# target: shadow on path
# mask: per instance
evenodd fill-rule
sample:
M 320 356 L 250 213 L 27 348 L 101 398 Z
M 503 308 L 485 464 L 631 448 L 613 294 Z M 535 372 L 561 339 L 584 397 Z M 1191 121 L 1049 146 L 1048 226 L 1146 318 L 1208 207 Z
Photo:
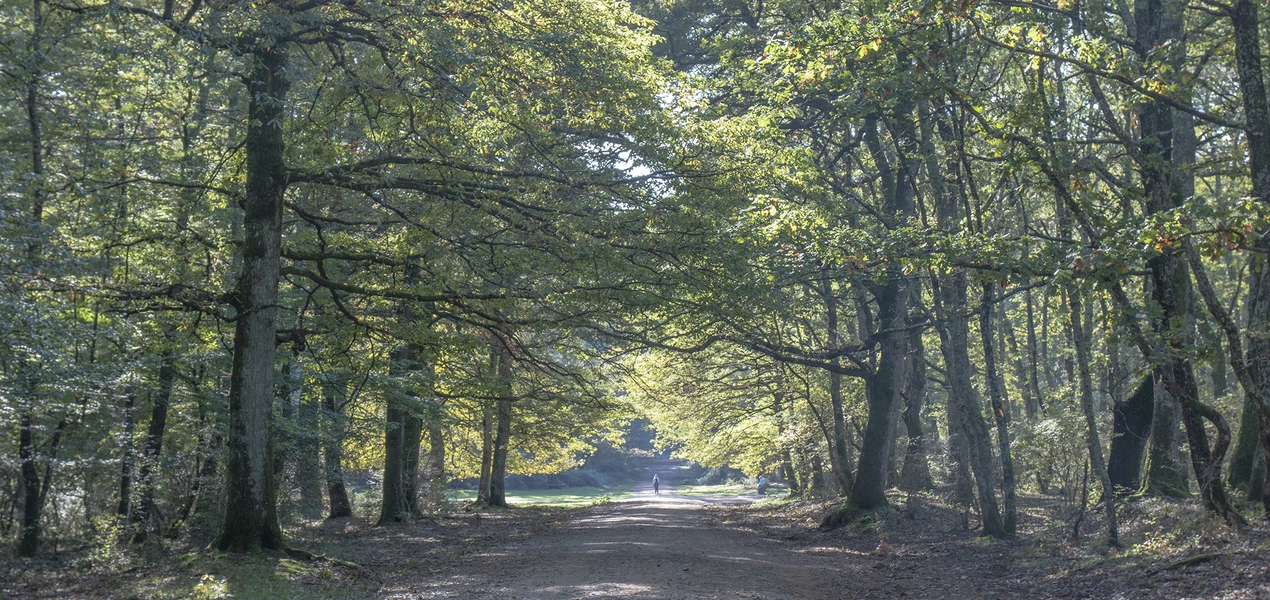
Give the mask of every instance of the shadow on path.
M 391 596 L 402 598 L 708 598 L 834 598 L 836 565 L 842 558 L 807 554 L 750 530 L 709 525 L 706 506 L 720 500 L 683 497 L 675 493 L 686 467 L 678 461 L 653 460 L 644 482 L 636 486 L 630 498 L 587 509 L 565 524 L 521 542 L 487 553 L 470 555 L 453 572 L 436 580 L 390 590 Z M 661 495 L 653 494 L 651 480 L 655 472 L 662 481 Z M 752 499 L 727 498 L 727 502 L 747 502 Z

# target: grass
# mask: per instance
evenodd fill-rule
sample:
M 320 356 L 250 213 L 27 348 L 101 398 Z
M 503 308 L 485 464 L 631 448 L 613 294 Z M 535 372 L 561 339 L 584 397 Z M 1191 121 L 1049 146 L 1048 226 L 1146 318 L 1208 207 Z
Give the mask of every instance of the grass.
M 675 492 L 681 495 L 694 496 L 733 497 L 757 495 L 757 488 L 754 484 L 734 483 L 714 485 L 691 485 L 678 487 Z M 784 490 L 777 490 L 773 488 L 769 488 L 768 496 L 785 496 Z
M 631 496 L 630 486 L 609 489 L 594 487 L 577 487 L 542 490 L 509 490 L 506 495 L 507 503 L 513 506 L 535 506 L 572 507 L 592 505 Z M 474 499 L 476 494 L 475 490 L 450 490 L 446 496 L 452 501 L 469 501 Z

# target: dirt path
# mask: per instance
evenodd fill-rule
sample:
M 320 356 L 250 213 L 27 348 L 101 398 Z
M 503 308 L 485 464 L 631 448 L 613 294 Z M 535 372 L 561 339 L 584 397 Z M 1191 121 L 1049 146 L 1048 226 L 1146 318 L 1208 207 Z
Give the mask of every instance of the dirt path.
M 816 555 L 751 530 L 715 527 L 707 523 L 709 501 L 677 495 L 680 467 L 664 460 L 651 465 L 662 481 L 660 496 L 653 493 L 650 473 L 645 484 L 635 487 L 631 498 L 591 508 L 564 525 L 493 552 L 471 555 L 448 573 L 387 588 L 390 598 L 511 598 L 532 599 L 581 598 L 828 598 L 827 590 L 840 589 L 842 558 Z
M 1176 558 L 1111 554 L 1064 556 L 1059 547 L 1043 549 L 1034 531 L 1014 540 L 988 541 L 965 529 L 957 513 L 937 505 L 897 503 L 896 509 L 873 523 L 826 532 L 816 530 L 816 520 L 757 508 L 717 506 L 758 499 L 757 495 L 739 499 L 697 498 L 676 494 L 681 477 L 680 467 L 670 461 L 657 461 L 629 499 L 565 513 L 550 525 L 525 526 L 465 525 L 470 546 L 466 554 L 434 563 L 424 573 L 414 560 L 432 540 L 406 535 L 390 545 L 397 555 L 378 559 L 383 584 L 377 596 L 390 598 L 573 599 L 596 598 L 687 599 L 738 598 L 786 599 L 913 598 L 1003 599 L 1010 598 L 1051 599 L 1102 598 L 1125 600 L 1216 598 L 1226 599 L 1265 598 L 1270 591 L 1270 568 L 1266 567 L 1265 536 L 1258 534 L 1237 548 L 1229 539 L 1185 551 L 1205 559 L 1192 565 Z M 654 471 L 662 478 L 662 494 L 654 495 L 650 482 Z M 1028 523 L 1043 524 L 1038 514 Z

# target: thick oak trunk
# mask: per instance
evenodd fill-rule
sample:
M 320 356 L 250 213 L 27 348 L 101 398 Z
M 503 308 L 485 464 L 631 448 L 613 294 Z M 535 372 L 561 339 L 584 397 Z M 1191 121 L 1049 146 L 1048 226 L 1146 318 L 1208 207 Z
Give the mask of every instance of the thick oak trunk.
M 1150 496 L 1181 498 L 1189 495 L 1187 475 L 1176 455 L 1181 442 L 1180 427 L 1181 411 L 1176 400 L 1158 381 L 1160 377 L 1158 367 L 1152 375 L 1158 382 L 1154 385 L 1155 393 L 1144 480 L 1140 492 Z
M 1247 130 L 1248 160 L 1254 196 L 1264 206 L 1270 206 L 1270 102 L 1267 98 L 1264 82 L 1260 39 L 1259 5 L 1253 0 L 1237 0 L 1230 16 L 1234 34 L 1236 62 Z M 1264 455 L 1270 457 L 1270 375 L 1270 270 L 1264 257 L 1270 254 L 1270 235 L 1263 234 L 1254 243 L 1261 256 L 1253 258 L 1253 267 L 1250 271 L 1250 291 L 1247 302 L 1248 323 L 1246 333 L 1246 352 L 1238 357 L 1240 347 L 1237 329 L 1228 320 L 1225 329 L 1234 367 L 1246 394 L 1253 398 L 1260 411 L 1260 430 Z M 1270 494 L 1263 494 L 1263 502 L 1270 514 Z M 1270 475 L 1263 479 L 1270 487 Z M 1216 308 L 1209 302 L 1211 313 Z
M 1136 390 L 1127 400 L 1115 402 L 1113 409 L 1113 432 L 1108 460 L 1108 473 L 1111 485 L 1118 495 L 1124 495 L 1138 491 L 1140 485 L 1144 452 L 1147 446 L 1154 409 L 1155 400 L 1154 377 L 1146 377 Z
M 382 487 L 381 511 L 377 524 L 382 525 L 388 523 L 401 521 L 409 517 L 405 496 L 403 473 L 405 460 L 403 447 L 405 412 L 399 399 L 390 399 L 386 414 L 384 441 L 385 454 Z
M 222 551 L 244 552 L 285 547 L 276 509 L 276 494 L 271 452 L 271 430 L 276 332 L 276 319 L 280 258 L 282 203 L 287 184 L 284 156 L 283 125 L 285 118 L 285 99 L 288 86 L 285 76 L 286 61 L 283 52 L 276 47 L 257 51 L 248 80 L 250 103 L 245 153 L 246 181 L 243 200 L 243 222 L 242 267 L 234 297 L 237 309 L 229 397 L 229 433 L 226 442 L 226 510 L 222 528 L 213 546 Z

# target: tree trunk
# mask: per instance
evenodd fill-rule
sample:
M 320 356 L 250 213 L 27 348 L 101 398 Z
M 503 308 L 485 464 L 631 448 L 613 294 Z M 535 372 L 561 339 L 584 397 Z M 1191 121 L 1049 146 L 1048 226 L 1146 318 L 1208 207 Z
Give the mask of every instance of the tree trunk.
M 842 395 L 842 374 L 831 370 L 829 374 L 829 391 L 833 420 L 833 441 L 830 458 L 834 477 L 841 492 L 846 493 L 852 486 L 851 462 L 847 426 Z M 822 279 L 820 292 L 826 309 L 826 337 L 828 349 L 836 350 L 840 343 L 837 300 L 833 290 L 832 282 L 828 278 Z M 839 366 L 838 358 L 831 361 L 834 366 Z
M 513 389 L 510 340 L 501 336 L 495 343 L 497 356 L 497 376 L 500 393 L 497 402 L 497 421 L 491 469 L 488 505 L 506 508 L 505 482 L 507 465 L 507 457 L 510 439 L 511 412 L 513 397 Z
M 1270 206 L 1270 102 L 1267 98 L 1263 77 L 1262 50 L 1259 39 L 1259 7 L 1253 0 L 1236 0 L 1230 17 L 1234 35 L 1236 61 L 1247 132 L 1248 161 L 1254 195 L 1262 206 Z M 1260 411 L 1260 429 L 1266 464 L 1270 465 L 1270 384 L 1270 271 L 1264 257 L 1270 254 L 1270 235 L 1262 234 L 1256 241 L 1255 246 L 1260 255 L 1251 259 L 1256 267 L 1250 270 L 1250 291 L 1247 303 L 1248 323 L 1246 333 L 1247 351 L 1240 356 L 1241 345 L 1237 330 L 1228 317 L 1224 323 L 1233 366 L 1246 394 L 1253 398 Z M 1268 513 L 1270 515 L 1270 492 L 1262 496 Z M 1206 297 L 1206 301 L 1214 314 L 1221 309 Z M 1263 479 L 1270 487 L 1270 475 Z M 1198 262 L 1192 253 L 1192 262 Z
M 209 512 L 210 503 L 205 500 L 213 495 L 209 491 L 215 489 L 214 483 L 217 473 L 217 464 L 219 452 L 223 439 L 216 424 L 215 415 L 208 410 L 200 389 L 201 371 L 189 386 L 192 392 L 199 396 L 197 406 L 199 432 L 196 444 L 192 482 L 180 509 L 174 517 L 166 535 L 171 539 L 179 536 L 182 528 L 193 515 Z
M 416 414 L 417 407 L 408 407 L 404 416 L 402 439 L 402 487 L 405 512 L 413 519 L 421 515 L 418 499 L 418 482 L 423 423 L 421 418 Z
M 1016 501 L 1016 487 L 1009 431 L 1010 411 L 1003 378 L 999 370 L 995 349 L 992 319 L 992 298 L 995 287 L 991 282 L 983 285 L 983 295 L 980 314 L 980 330 L 984 354 L 985 378 L 989 394 L 996 427 L 999 459 L 1002 467 L 1002 493 L 1004 508 L 1002 518 L 1005 534 L 1014 535 L 1016 531 L 1017 516 Z
M 1027 345 L 1029 359 L 1028 364 L 1029 371 L 1028 376 L 1028 384 L 1031 390 L 1030 396 L 1036 401 L 1036 415 L 1044 409 L 1044 401 L 1040 390 L 1038 360 L 1038 354 L 1032 294 L 1032 290 L 1028 289 L 1025 294 L 1026 302 L 1027 328 Z
M 908 333 L 904 331 L 907 318 L 907 286 L 903 276 L 897 271 L 889 274 L 889 283 L 876 293 L 879 306 L 879 328 L 890 331 L 881 335 L 880 352 L 876 372 L 866 379 L 866 399 L 868 406 L 868 415 L 861 444 L 857 472 L 849 496 L 849 505 L 858 510 L 870 510 L 888 506 L 885 494 L 889 459 L 900 410 L 904 403 L 903 393 L 906 381 L 906 367 L 908 355 Z
M 969 336 L 966 270 L 958 267 L 945 277 L 932 280 L 939 335 L 947 373 L 946 389 L 949 407 L 950 431 L 961 435 L 959 450 L 963 451 L 962 458 L 967 459 L 980 497 L 979 502 L 985 536 L 1002 537 L 1007 535 L 995 494 L 996 473 L 991 447 L 991 437 L 972 383 L 974 370 L 969 357 Z M 969 215 L 963 213 L 957 196 L 945 184 L 944 175 L 934 146 L 935 114 L 928 108 L 918 112 L 928 116 L 920 120 L 926 165 L 934 195 L 937 225 L 944 231 L 952 233 L 964 228 L 969 222 Z M 955 161 L 948 161 L 948 170 L 962 187 L 968 185 Z M 938 123 L 941 138 L 948 142 L 956 142 L 956 135 L 946 123 Z M 954 188 L 964 196 L 965 187 Z
M 168 411 L 176 374 L 174 364 L 175 358 L 170 351 L 164 353 L 158 374 L 157 389 L 153 397 L 150 422 L 148 427 L 145 450 L 142 459 L 137 481 L 139 489 L 138 502 L 131 515 L 131 520 L 136 526 L 132 543 L 140 543 L 145 541 L 152 526 L 152 519 L 161 525 L 155 498 L 154 472 L 159 469 Z
M 494 448 L 494 402 L 490 400 L 482 400 L 482 439 L 481 468 L 479 477 L 477 501 L 482 504 L 489 504 Z
M 1017 338 L 1015 328 L 1009 315 L 1010 300 L 1001 300 L 999 318 L 1003 335 L 1009 348 L 1008 352 L 1014 356 L 1013 370 L 1015 385 L 1022 399 L 1025 417 L 1028 422 L 1034 422 L 1040 411 L 1040 405 L 1029 382 L 1029 370 Z
M 1254 462 L 1254 474 L 1250 477 L 1248 497 L 1250 501 L 1262 501 L 1264 515 L 1270 515 L 1270 453 L 1264 452 L 1258 452 L 1258 460 Z M 1270 447 L 1270 417 L 1262 412 L 1259 416 L 1259 426 L 1263 447 Z
M 226 510 L 222 528 L 212 546 L 221 551 L 252 552 L 286 547 L 278 519 L 274 475 L 272 467 L 271 429 L 279 272 L 282 203 L 287 183 L 282 124 L 286 121 L 286 61 L 282 50 L 276 46 L 256 51 L 247 84 L 250 100 L 248 130 L 245 145 L 246 182 L 243 199 L 243 220 L 242 269 L 233 298 L 237 307 L 229 397 L 229 433 L 227 441 Z
M 437 401 L 438 406 L 435 414 L 425 422 L 429 441 L 428 460 L 429 495 L 434 505 L 444 501 L 447 475 L 445 468 L 446 452 L 444 430 L 442 419 L 442 409 Z
M 782 374 L 778 381 L 776 389 L 773 394 L 773 416 L 776 423 L 778 440 L 781 440 L 780 461 L 780 470 L 789 487 L 789 493 L 793 495 L 799 493 L 799 484 L 797 475 L 794 470 L 791 450 L 789 445 L 785 442 L 787 429 L 787 418 L 784 405 L 784 379 L 782 370 Z
M 297 440 L 297 430 L 296 421 L 300 399 L 300 372 L 296 356 L 291 356 L 282 368 L 282 376 L 281 385 L 277 387 L 275 402 L 276 418 L 272 427 L 271 452 L 273 459 L 273 471 L 277 489 L 281 491 L 281 499 L 285 506 L 290 504 L 293 478 L 288 477 L 288 468 L 292 461 Z
M 323 458 L 329 508 L 328 519 L 333 519 L 352 516 L 351 504 L 346 489 L 342 472 L 345 418 L 342 403 L 338 402 L 338 390 L 342 383 L 325 382 L 323 388 L 325 409 L 324 414 L 327 421 L 327 431 L 323 439 Z
M 886 490 L 889 461 L 900 411 L 903 405 L 909 355 L 908 340 L 909 281 L 898 266 L 887 267 L 885 282 L 872 284 L 871 291 L 878 308 L 877 335 L 880 349 L 875 371 L 866 378 L 866 399 L 868 410 L 856 475 L 849 494 L 848 513 L 837 516 L 840 523 L 850 517 L 850 511 L 870 510 L 887 506 Z M 912 120 L 913 105 L 903 103 L 896 107 L 890 127 L 901 160 L 896 170 L 890 167 L 877 135 L 877 125 L 871 118 L 865 126 L 866 143 L 883 176 L 884 215 L 903 222 L 915 215 L 915 177 L 920 161 L 916 128 Z M 909 62 L 901 52 L 901 62 Z
M 19 540 L 16 554 L 20 557 L 33 557 L 37 554 L 41 538 L 41 528 L 42 506 L 40 502 L 41 483 L 36 461 L 36 452 L 34 438 L 34 419 L 30 411 L 25 411 L 20 418 L 19 429 L 19 451 L 20 473 L 23 501 L 23 507 Z
M 1123 496 L 1136 491 L 1140 488 L 1143 459 L 1149 437 L 1154 409 L 1155 389 L 1153 377 L 1146 377 L 1131 396 L 1127 400 L 1115 402 L 1113 409 L 1113 433 L 1108 461 L 1108 474 L 1111 484 L 1117 495 Z
M 908 438 L 900 478 L 899 487 L 903 490 L 911 492 L 933 489 L 934 485 L 927 457 L 925 435 L 922 414 L 927 395 L 925 383 L 926 375 L 922 330 L 914 329 L 909 334 L 909 347 L 910 357 L 908 375 L 904 395 L 904 408 L 901 416 Z
M 297 430 L 295 456 L 296 470 L 296 478 L 300 494 L 298 510 L 301 516 L 306 519 L 317 519 L 321 517 L 323 508 L 322 489 L 323 478 L 320 462 L 320 434 L 319 415 L 321 408 L 318 399 L 312 394 L 305 394 L 301 396 L 297 419 Z
M 1191 359 L 1194 318 L 1185 245 L 1165 248 L 1161 255 L 1149 259 L 1153 299 L 1160 309 L 1154 321 L 1154 330 L 1161 339 L 1156 350 L 1167 351 L 1167 360 L 1159 369 L 1161 382 L 1180 405 L 1193 465 L 1205 505 L 1227 520 L 1240 520 L 1229 503 L 1220 476 L 1225 451 L 1229 443 L 1229 428 L 1221 414 L 1200 402 Z M 1139 169 L 1144 187 L 1147 212 L 1157 214 L 1174 209 L 1182 204 L 1183 181 L 1188 180 L 1194 149 L 1185 144 L 1177 153 L 1174 147 L 1175 130 L 1191 124 L 1174 119 L 1172 107 L 1163 101 L 1153 99 L 1141 103 L 1137 109 L 1141 128 Z M 1157 61 L 1179 72 L 1185 61 L 1184 13 L 1187 3 L 1176 0 L 1140 0 L 1134 4 L 1136 28 L 1134 49 L 1144 61 Z M 1204 420 L 1212 421 L 1219 435 L 1215 445 L 1210 448 Z
M 1189 495 L 1187 476 L 1180 463 L 1174 458 L 1179 444 L 1179 430 L 1181 410 L 1173 396 L 1158 382 L 1154 385 L 1155 391 L 1154 406 L 1146 467 L 1146 477 L 1143 483 L 1141 493 L 1151 496 L 1181 498 Z M 1157 370 L 1153 377 L 1160 378 Z
M 135 434 L 135 391 L 130 387 L 125 390 L 123 411 L 124 427 L 120 446 L 122 452 L 121 457 L 119 495 L 116 511 L 116 515 L 126 520 L 130 517 L 131 513 L 132 488 L 135 452 L 133 446 Z
M 197 516 L 206 514 L 211 517 L 218 507 L 217 502 L 223 501 L 221 484 L 223 479 L 218 474 L 220 461 L 224 447 L 224 434 L 215 411 L 208 411 L 204 401 L 200 399 L 200 420 L 207 433 L 207 439 L 200 457 L 197 497 L 197 502 L 191 506 L 192 513 Z
M 1257 454 L 1260 450 L 1259 416 L 1260 412 L 1250 395 L 1245 395 L 1238 432 L 1230 463 L 1227 483 L 1230 487 L 1238 489 L 1242 488 L 1251 492 L 1249 485 L 1253 475 L 1253 469 Z
M 405 422 L 407 417 L 403 390 L 398 389 L 389 391 L 387 402 L 384 441 L 385 456 L 383 472 L 381 512 L 376 525 L 402 521 L 410 516 L 406 495 L 404 474 L 406 462 L 404 441 L 405 437 Z M 404 345 L 394 353 L 393 360 L 399 370 L 409 358 L 409 345 Z
M 1101 483 L 1104 491 L 1104 504 L 1107 522 L 1107 542 L 1110 547 L 1119 547 L 1115 494 L 1108 473 L 1098 432 L 1097 419 L 1094 410 L 1094 394 L 1090 366 L 1090 333 L 1082 322 L 1081 292 L 1073 285 L 1067 285 L 1070 313 L 1070 321 L 1076 350 L 1077 370 L 1079 379 L 1081 408 L 1085 419 L 1087 448 L 1090 460 L 1090 467 Z

